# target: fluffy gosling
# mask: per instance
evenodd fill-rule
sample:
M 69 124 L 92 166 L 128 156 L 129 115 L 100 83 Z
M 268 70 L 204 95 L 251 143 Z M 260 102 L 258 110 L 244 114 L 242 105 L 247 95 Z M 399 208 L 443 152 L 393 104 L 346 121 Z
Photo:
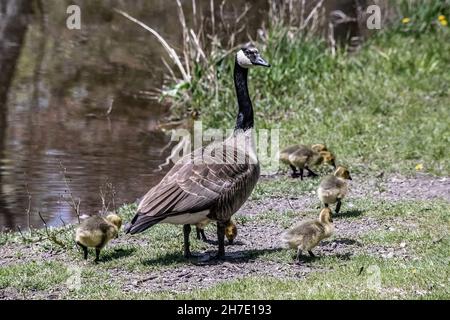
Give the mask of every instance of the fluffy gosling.
M 315 144 L 310 147 L 305 145 L 297 144 L 299 145 L 293 145 L 286 148 L 280 152 L 280 161 L 287 165 L 291 168 L 292 172 L 291 176 L 295 178 L 300 176 L 301 180 L 303 180 L 303 172 L 305 168 L 311 176 L 316 176 L 318 175 L 311 170 L 311 166 L 316 166 L 325 163 L 329 164 L 335 167 L 335 158 L 333 154 L 327 150 L 327 147 L 323 144 Z M 298 169 L 299 173 L 296 173 Z
M 338 166 L 333 175 L 329 175 L 324 177 L 319 185 L 317 193 L 320 200 L 326 208 L 331 204 L 336 203 L 336 208 L 335 210 L 336 214 L 339 213 L 341 206 L 341 202 L 348 192 L 348 184 L 345 180 L 352 180 L 349 170 L 342 166 Z
M 123 220 L 116 214 L 109 214 L 106 218 L 95 216 L 90 217 L 83 221 L 77 229 L 75 239 L 77 244 L 83 249 L 84 255 L 84 259 L 86 260 L 88 256 L 88 247 L 95 247 L 96 255 L 95 262 L 98 262 L 101 249 L 112 239 L 117 237 Z
M 325 144 L 313 144 L 311 147 L 312 150 L 316 152 L 328 151 L 328 150 Z
M 320 213 L 318 219 L 300 222 L 287 231 L 282 236 L 283 243 L 293 249 L 297 249 L 296 261 L 299 261 L 303 251 L 307 251 L 311 257 L 316 257 L 311 250 L 318 245 L 320 241 L 331 236 L 334 231 L 334 227 L 332 223 L 332 214 L 330 208 L 323 208 Z
M 226 226 L 225 231 L 225 235 L 228 240 L 229 244 L 232 245 L 237 235 L 237 227 L 235 223 L 231 220 L 230 220 Z M 201 239 L 206 242 L 208 240 L 205 234 L 204 230 L 207 224 L 208 224 L 212 221 L 210 219 L 206 219 L 201 222 L 197 224 L 196 225 L 197 239 Z

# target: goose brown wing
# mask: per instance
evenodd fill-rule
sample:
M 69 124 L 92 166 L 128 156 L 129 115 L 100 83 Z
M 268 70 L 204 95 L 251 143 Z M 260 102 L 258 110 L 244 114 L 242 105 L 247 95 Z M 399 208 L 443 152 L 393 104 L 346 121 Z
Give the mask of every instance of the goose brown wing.
M 127 231 L 133 233 L 141 232 L 156 223 L 170 216 L 186 213 L 194 213 L 207 210 L 213 207 L 225 196 L 229 194 L 229 191 L 236 191 L 244 180 L 252 174 L 251 164 L 246 161 L 242 164 L 238 164 L 234 162 L 229 163 L 199 162 L 195 159 L 190 160 L 181 159 L 166 175 L 159 184 L 152 188 L 144 197 L 141 201 L 138 207 L 137 213 Z

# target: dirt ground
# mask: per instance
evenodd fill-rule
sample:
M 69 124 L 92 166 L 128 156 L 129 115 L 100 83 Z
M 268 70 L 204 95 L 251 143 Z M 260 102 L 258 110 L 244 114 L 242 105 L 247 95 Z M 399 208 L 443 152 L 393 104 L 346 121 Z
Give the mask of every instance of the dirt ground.
M 317 269 L 307 258 L 302 264 L 264 259 L 260 254 L 283 250 L 279 238 L 284 229 L 277 224 L 269 221 L 251 221 L 239 226 L 239 234 L 234 244 L 226 247 L 226 261 L 218 261 L 212 258 L 217 249 L 215 241 L 210 241 L 205 251 L 193 253 L 197 256 L 185 265 L 176 268 L 170 267 L 162 270 L 136 273 L 120 268 L 110 269 L 112 279 L 119 284 L 123 292 L 152 291 L 168 291 L 179 292 L 208 287 L 223 281 L 249 276 L 268 275 L 283 278 L 300 278 Z M 382 257 L 387 259 L 397 257 L 407 260 L 415 258 L 406 246 L 393 247 L 373 246 L 363 246 L 357 239 L 362 235 L 370 231 L 384 230 L 396 223 L 405 223 L 400 221 L 380 220 L 361 214 L 357 219 L 334 219 L 336 229 L 334 238 L 329 241 L 324 241 L 314 250 L 317 256 L 332 254 L 338 257 L 343 263 L 357 253 L 365 253 Z M 351 207 L 351 200 L 376 195 L 383 199 L 393 201 L 421 199 L 419 200 L 444 199 L 450 203 L 450 179 L 446 177 L 439 178 L 422 175 L 411 178 L 394 175 L 385 179 L 382 193 L 380 193 L 375 181 L 358 177 L 353 181 L 347 205 Z M 282 198 L 269 198 L 262 200 L 249 200 L 236 215 L 250 215 L 270 209 L 281 215 L 287 211 L 313 209 L 318 205 L 316 197 L 311 195 L 301 195 L 300 197 L 288 199 Z M 55 260 L 70 264 L 74 263 L 64 252 L 50 252 L 36 249 L 33 245 L 0 245 L 0 267 L 28 261 L 41 261 Z M 61 287 L 48 292 L 36 292 L 32 298 L 59 298 L 66 290 Z M 0 299 L 27 298 L 10 288 L 0 288 Z M 128 237 L 122 237 L 113 241 L 112 248 L 138 241 Z M 211 231 L 207 235 L 209 239 L 215 239 L 215 235 Z M 17 257 L 18 250 L 23 254 L 19 262 Z M 353 209 L 354 213 L 358 215 L 358 211 Z M 291 255 L 294 259 L 294 250 Z

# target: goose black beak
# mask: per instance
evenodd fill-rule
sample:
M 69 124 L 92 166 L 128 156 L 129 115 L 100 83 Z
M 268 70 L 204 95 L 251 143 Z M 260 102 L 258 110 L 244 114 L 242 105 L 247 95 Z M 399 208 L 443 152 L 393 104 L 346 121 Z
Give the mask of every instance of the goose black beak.
M 266 67 L 270 67 L 270 64 L 264 60 L 261 56 L 259 56 L 255 59 L 256 60 L 252 62 L 253 65 L 257 65 Z

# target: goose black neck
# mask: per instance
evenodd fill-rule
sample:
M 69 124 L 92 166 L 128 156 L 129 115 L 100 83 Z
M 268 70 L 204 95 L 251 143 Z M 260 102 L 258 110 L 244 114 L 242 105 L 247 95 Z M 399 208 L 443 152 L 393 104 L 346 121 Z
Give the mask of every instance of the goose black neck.
M 240 130 L 247 130 L 253 128 L 254 123 L 253 110 L 252 103 L 249 95 L 247 81 L 248 69 L 240 66 L 236 60 L 234 70 L 234 80 L 235 86 L 239 109 L 237 118 L 236 123 L 235 131 Z

